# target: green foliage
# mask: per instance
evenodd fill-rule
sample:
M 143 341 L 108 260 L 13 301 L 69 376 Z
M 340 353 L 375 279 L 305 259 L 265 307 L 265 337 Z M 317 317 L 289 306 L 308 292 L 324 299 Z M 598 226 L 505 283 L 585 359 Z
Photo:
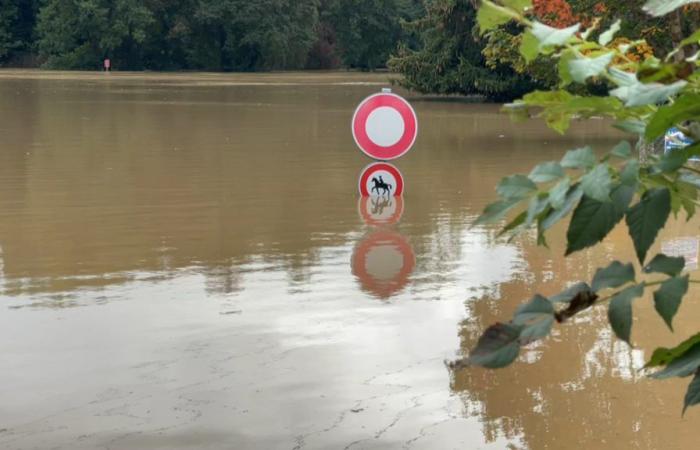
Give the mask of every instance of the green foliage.
M 700 0 L 649 0 L 644 7 L 645 11 L 646 11 L 655 16 L 661 16 L 669 13 L 685 5 L 687 5 L 700 2 Z
M 14 29 L 14 25 L 17 19 L 18 9 L 15 1 L 9 0 L 0 0 L 0 61 L 6 59 L 19 44 L 15 36 Z
M 385 66 L 390 53 L 395 50 L 401 39 L 411 44 L 412 40 L 401 28 L 401 20 L 416 20 L 424 12 L 421 0 L 187 0 L 175 2 L 155 0 L 0 0 L 0 61 L 20 62 L 21 57 L 37 52 L 40 61 L 48 67 L 66 69 L 92 69 L 100 67 L 103 58 L 109 57 L 117 69 L 145 69 L 258 70 L 316 68 L 354 67 L 371 69 Z
M 390 59 L 389 66 L 392 71 L 402 74 L 403 78 L 400 83 L 407 88 L 424 93 L 443 94 L 480 95 L 492 100 L 509 100 L 525 93 L 538 85 L 537 81 L 517 73 L 506 64 L 487 64 L 482 53 L 485 43 L 476 30 L 476 13 L 473 2 L 469 0 L 434 0 L 426 4 L 427 11 L 425 16 L 406 25 L 406 29 L 414 33 L 418 41 L 417 48 L 400 47 L 395 56 Z
M 517 23 L 522 40 L 519 47 L 526 62 L 548 57 L 558 61 L 559 86 L 589 85 L 592 79 L 602 82 L 607 90 L 598 93 L 576 94 L 569 90 L 534 91 L 505 108 L 514 115 L 542 117 L 551 128 L 563 134 L 572 120 L 604 115 L 615 120 L 614 126 L 631 134 L 638 140 L 635 149 L 625 139 L 599 158 L 589 146 L 567 151 L 559 163 L 550 161 L 539 164 L 527 175 L 515 175 L 504 178 L 496 190 L 501 199 L 489 206 L 476 224 L 497 222 L 507 217 L 510 211 L 521 209 L 514 219 L 505 225 L 502 232 L 512 238 L 532 228 L 537 230 L 537 243 L 546 244 L 545 232 L 573 212 L 567 231 L 567 255 L 600 243 L 624 218 L 640 264 L 644 265 L 649 251 L 672 211 L 676 216 L 684 210 L 688 219 L 696 213 L 700 184 L 697 169 L 688 165 L 689 158 L 700 155 L 700 143 L 659 156 L 647 152 L 649 145 L 672 127 L 677 127 L 696 140 L 700 139 L 700 71 L 697 57 L 687 59 L 677 58 L 683 48 L 700 40 L 700 31 L 694 31 L 689 39 L 676 39 L 677 45 L 664 58 L 648 55 L 636 60 L 628 56 L 629 45 L 645 44 L 643 40 L 622 44 L 615 43 L 615 35 L 625 29 L 624 21 L 612 22 L 604 32 L 597 33 L 598 20 L 582 31 L 579 25 L 557 30 L 535 21 L 520 8 L 512 8 L 504 1 L 483 0 L 485 12 L 479 15 L 483 29 L 491 34 Z M 638 279 L 633 264 L 616 261 L 597 270 L 590 284 L 579 282 L 548 299 L 539 295 L 517 310 L 510 324 L 497 326 L 510 333 L 494 333 L 492 327 L 490 340 L 480 340 L 474 353 L 464 361 L 468 364 L 502 367 L 516 360 L 520 346 L 546 337 L 556 322 L 561 323 L 591 308 L 608 302 L 608 319 L 616 336 L 629 344 L 634 321 L 633 302 L 652 292 L 655 309 L 670 329 L 691 284 L 700 282 L 681 275 L 685 259 L 658 254 L 644 267 L 640 277 L 653 276 L 657 279 Z M 700 403 L 700 333 L 673 348 L 657 348 L 646 368 L 662 368 L 651 376 L 660 379 L 695 375 L 685 396 L 684 409 Z M 660 16 L 693 1 L 662 2 L 650 0 L 645 8 Z M 484 346 L 496 336 L 502 336 L 499 346 Z
M 689 276 L 677 277 L 664 281 L 660 288 L 654 294 L 654 300 L 655 308 L 658 313 L 663 319 L 671 330 L 673 330 L 673 320 L 679 308 L 683 298 L 687 294 L 689 283 Z
M 671 211 L 671 196 L 670 191 L 666 188 L 658 188 L 646 192 L 640 201 L 628 211 L 626 218 L 629 232 L 634 244 L 639 261 L 643 264 L 648 250 L 656 239 L 658 232 L 662 229 L 666 222 Z
M 650 360 L 646 365 L 645 368 L 661 367 L 666 366 L 673 361 L 679 358 L 700 342 L 700 333 L 698 333 L 672 349 L 664 348 L 659 348 L 655 350 Z
M 623 264 L 618 261 L 615 261 L 605 268 L 598 269 L 593 279 L 592 285 L 592 289 L 594 292 L 598 292 L 604 289 L 620 287 L 629 282 L 633 282 L 635 278 L 635 272 L 632 264 Z
M 38 47 L 41 56 L 45 58 L 47 67 L 76 69 L 81 68 L 99 67 L 103 58 L 107 57 L 116 52 L 123 54 L 125 58 L 132 57 L 131 52 L 138 52 L 137 47 L 144 42 L 148 28 L 153 20 L 151 13 L 142 3 L 136 0 L 117 0 L 113 1 L 101 0 L 49 0 L 43 5 L 39 15 L 37 29 L 39 36 Z
M 644 269 L 644 273 L 660 273 L 665 274 L 671 277 L 674 277 L 680 274 L 684 267 L 685 263 L 684 259 L 681 257 L 669 257 L 663 254 L 657 254 L 652 260 Z
M 696 373 L 688 388 L 686 395 L 684 399 L 684 405 L 683 412 L 684 414 L 688 407 L 696 405 L 700 403 L 700 370 L 696 372 Z
M 642 296 L 644 292 L 644 285 L 638 284 L 627 288 L 613 296 L 609 305 L 608 316 L 611 326 L 617 337 L 623 340 L 629 344 L 633 320 L 632 311 L 632 301 Z
M 517 358 L 520 348 L 519 338 L 523 327 L 510 324 L 497 324 L 488 328 L 483 334 L 474 350 L 471 353 L 468 360 L 470 364 L 476 365 L 488 368 L 502 368 L 512 363 Z
M 397 43 L 402 35 L 400 19 L 405 18 L 395 13 L 400 9 L 398 0 L 337 0 L 330 3 L 326 16 L 328 20 L 334 27 L 341 58 L 346 66 L 364 69 L 373 69 L 385 65 L 391 53 L 395 50 Z

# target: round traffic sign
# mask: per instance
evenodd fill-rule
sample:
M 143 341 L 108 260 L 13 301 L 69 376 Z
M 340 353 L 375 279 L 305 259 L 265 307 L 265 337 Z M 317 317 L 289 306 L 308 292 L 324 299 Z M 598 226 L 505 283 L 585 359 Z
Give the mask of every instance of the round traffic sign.
M 378 196 L 387 197 L 398 197 L 402 195 L 404 190 L 404 184 L 403 177 L 398 169 L 394 166 L 388 163 L 381 162 L 371 164 L 364 169 L 359 178 L 359 192 L 362 197 Z
M 355 141 L 361 150 L 370 157 L 379 160 L 391 160 L 401 157 L 409 151 L 415 142 L 418 130 L 418 123 L 416 113 L 408 102 L 396 94 L 384 92 L 367 97 L 356 109 L 352 122 L 352 130 Z

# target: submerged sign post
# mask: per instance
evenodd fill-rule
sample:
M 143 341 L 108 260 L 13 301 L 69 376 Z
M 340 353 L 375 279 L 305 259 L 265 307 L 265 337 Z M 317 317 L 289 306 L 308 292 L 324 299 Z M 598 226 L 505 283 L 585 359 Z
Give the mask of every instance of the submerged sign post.
M 416 140 L 418 131 L 418 122 L 416 114 L 411 105 L 402 97 L 393 93 L 388 89 L 383 89 L 381 93 L 374 94 L 363 100 L 357 108 L 352 119 L 352 133 L 357 146 L 368 156 L 379 161 L 395 160 L 409 152 Z M 403 191 L 403 178 L 397 168 L 389 164 L 384 163 L 371 165 L 364 170 L 360 178 L 360 192 L 362 196 L 400 196 Z

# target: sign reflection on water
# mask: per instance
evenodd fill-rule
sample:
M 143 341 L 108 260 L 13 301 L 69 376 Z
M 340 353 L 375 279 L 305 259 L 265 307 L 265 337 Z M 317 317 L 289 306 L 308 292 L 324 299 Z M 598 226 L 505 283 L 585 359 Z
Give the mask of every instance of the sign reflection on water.
M 387 299 L 399 293 L 408 283 L 415 266 L 415 255 L 412 247 L 406 238 L 390 227 L 399 222 L 405 205 L 401 197 L 362 197 L 359 201 L 359 212 L 361 217 L 366 224 L 372 227 L 371 231 L 358 243 L 354 249 L 351 262 L 353 275 L 358 279 L 363 290 L 381 299 Z

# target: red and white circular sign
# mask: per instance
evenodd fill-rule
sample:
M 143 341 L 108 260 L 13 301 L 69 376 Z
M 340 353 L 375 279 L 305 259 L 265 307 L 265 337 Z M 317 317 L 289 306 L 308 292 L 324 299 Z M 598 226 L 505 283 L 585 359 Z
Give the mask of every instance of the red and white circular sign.
M 371 164 L 364 169 L 359 178 L 359 192 L 362 197 L 380 196 L 383 197 L 400 197 L 404 191 L 404 182 L 403 177 L 399 170 L 394 166 L 388 163 L 379 162 Z
M 368 97 L 359 105 L 355 112 L 352 123 L 352 130 L 355 141 L 362 151 L 369 156 L 378 160 L 391 160 L 401 157 L 409 151 L 415 142 L 418 130 L 418 123 L 416 113 L 408 102 L 396 94 L 383 92 Z

